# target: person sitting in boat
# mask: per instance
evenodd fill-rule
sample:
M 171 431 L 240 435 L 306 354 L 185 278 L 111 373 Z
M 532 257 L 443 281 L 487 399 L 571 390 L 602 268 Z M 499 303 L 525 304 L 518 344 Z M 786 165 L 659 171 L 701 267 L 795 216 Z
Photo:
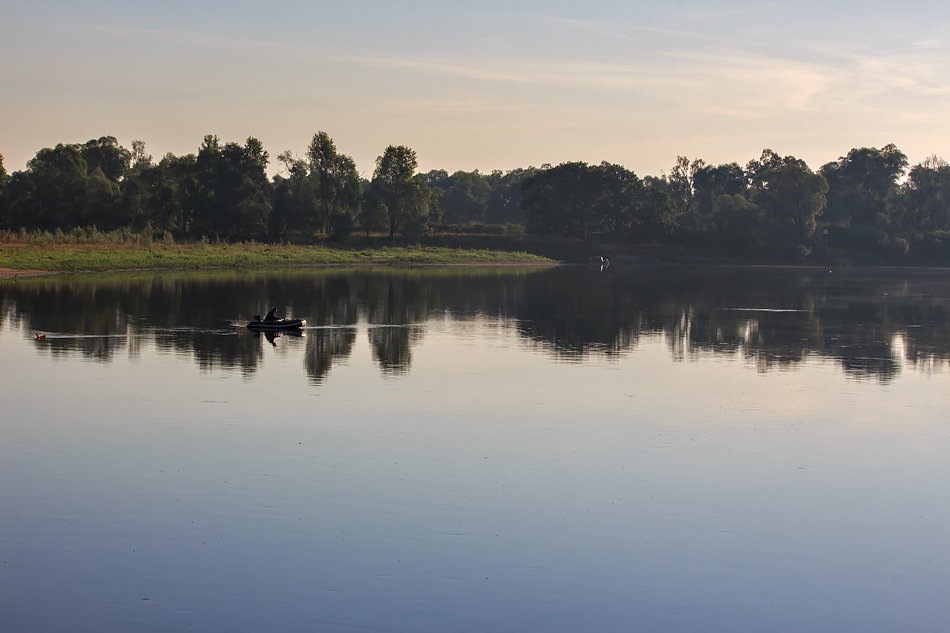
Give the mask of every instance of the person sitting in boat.
M 277 307 L 275 307 L 269 312 L 268 312 L 264 319 L 265 322 L 270 322 L 280 320 L 276 316 Z

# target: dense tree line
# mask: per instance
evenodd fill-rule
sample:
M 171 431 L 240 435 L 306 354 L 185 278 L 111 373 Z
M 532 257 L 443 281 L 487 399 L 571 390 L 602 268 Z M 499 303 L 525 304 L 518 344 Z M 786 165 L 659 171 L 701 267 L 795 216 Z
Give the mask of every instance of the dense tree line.
M 432 170 L 422 176 L 438 197 L 438 203 L 442 211 L 445 224 L 465 228 L 486 228 L 491 226 L 524 225 L 524 214 L 520 205 L 521 181 L 538 173 L 538 169 L 531 167 L 526 169 L 518 169 L 507 172 L 494 171 L 489 174 L 482 174 L 477 170 L 470 172 L 458 171 L 450 175 L 444 170 Z
M 241 144 L 206 136 L 195 154 L 165 156 L 156 163 L 138 140 L 129 151 L 111 137 L 41 149 L 22 171 L 7 174 L 0 155 L 0 228 L 46 230 L 94 226 L 101 230 L 129 227 L 183 239 L 310 241 L 319 235 L 342 239 L 357 231 L 416 237 L 438 229 L 481 232 L 513 230 L 622 244 L 647 242 L 681 244 L 732 257 L 803 261 L 853 257 L 863 261 L 950 262 L 950 165 L 936 156 L 912 167 L 898 147 L 858 148 L 814 171 L 802 160 L 767 149 L 743 167 L 737 163 L 714 165 L 680 156 L 667 175 L 640 177 L 618 164 L 573 162 L 489 173 L 435 170 L 420 175 L 415 152 L 406 146 L 390 146 L 378 157 L 371 180 L 360 178 L 353 159 L 339 152 L 326 132 L 316 133 L 302 158 L 285 151 L 278 156 L 280 174 L 267 179 L 268 153 L 253 136 Z
M 181 239 L 258 240 L 307 240 L 316 235 L 344 238 L 355 229 L 405 235 L 424 232 L 440 218 L 433 193 L 417 170 L 416 152 L 403 146 L 389 146 L 379 158 L 371 181 L 361 180 L 353 159 L 338 152 L 331 138 L 324 131 L 315 134 L 303 159 L 284 151 L 278 158 L 284 170 L 269 180 L 266 171 L 270 156 L 258 139 L 251 137 L 244 143 L 222 143 L 216 135 L 206 135 L 196 153 L 182 156 L 168 154 L 156 163 L 145 152 L 144 144 L 135 140 L 131 151 L 121 147 L 113 136 L 105 137 L 82 144 L 63 144 L 40 150 L 24 169 L 8 177 L 0 162 L 0 226 L 9 230 L 25 229 L 52 230 L 91 226 L 108 230 L 130 226 Z
M 632 172 L 618 165 L 607 163 L 593 166 L 580 162 L 572 162 L 542 170 L 522 182 L 521 205 L 525 213 L 526 229 L 533 233 L 560 233 L 588 239 L 595 235 L 602 235 L 620 242 L 655 240 L 669 237 L 676 225 L 674 205 L 668 193 L 661 188 L 642 181 Z
M 553 233 L 580 238 L 602 235 L 616 243 L 657 242 L 685 244 L 714 253 L 757 260 L 792 261 L 827 261 L 853 258 L 863 262 L 950 263 L 950 165 L 935 156 L 910 169 L 906 155 L 892 144 L 881 148 L 858 148 L 815 171 L 795 156 L 782 156 L 769 149 L 743 167 L 736 163 L 713 165 L 680 156 L 668 175 L 640 179 L 620 166 L 608 164 L 567 163 L 532 174 L 522 185 L 521 202 L 528 232 Z
M 705 165 L 700 162 L 689 165 L 694 196 L 712 201 L 703 209 L 698 206 L 690 210 L 698 219 L 700 226 L 734 247 L 755 255 L 770 251 L 805 257 L 812 255 L 855 256 L 866 261 L 903 261 L 946 260 L 950 257 L 949 224 L 945 221 L 931 222 L 931 212 L 950 203 L 943 191 L 950 185 L 950 171 L 944 161 L 933 158 L 910 169 L 906 155 L 892 144 L 881 148 L 857 148 L 813 173 L 803 161 L 790 156 L 782 157 L 770 150 L 765 150 L 760 158 L 749 162 L 745 169 L 747 187 L 725 194 L 709 183 L 708 172 L 723 169 Z

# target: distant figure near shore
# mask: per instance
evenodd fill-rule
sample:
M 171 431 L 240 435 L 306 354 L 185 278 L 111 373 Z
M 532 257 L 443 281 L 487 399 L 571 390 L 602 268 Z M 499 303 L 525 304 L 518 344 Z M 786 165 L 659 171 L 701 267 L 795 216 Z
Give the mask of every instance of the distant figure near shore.
M 588 263 L 594 265 L 599 265 L 602 270 L 609 266 L 609 259 L 602 256 L 592 256 L 588 258 Z

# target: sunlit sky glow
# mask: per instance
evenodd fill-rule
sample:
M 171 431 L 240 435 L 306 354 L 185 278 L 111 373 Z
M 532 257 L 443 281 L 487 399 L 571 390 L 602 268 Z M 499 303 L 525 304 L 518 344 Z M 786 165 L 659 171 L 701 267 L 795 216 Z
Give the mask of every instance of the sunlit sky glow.
M 20 169 L 42 147 L 112 135 L 128 148 L 138 138 L 156 159 L 169 152 L 179 155 L 195 152 L 205 133 L 241 143 L 250 135 L 262 140 L 276 172 L 276 155 L 287 149 L 301 155 L 315 131 L 326 131 L 367 177 L 387 144 L 405 144 L 416 150 L 421 169 L 492 171 L 575 160 L 620 163 L 642 176 L 667 173 L 679 154 L 717 164 L 749 161 L 766 147 L 802 158 L 815 169 L 857 147 L 897 144 L 913 165 L 933 154 L 950 158 L 950 4 L 934 2 L 702 2 L 686 0 L 663 2 L 429 2 L 207 2 L 168 0 L 159 3 L 30 1 L 4 0 L 0 25 L 0 87 L 0 150 L 8 173 Z

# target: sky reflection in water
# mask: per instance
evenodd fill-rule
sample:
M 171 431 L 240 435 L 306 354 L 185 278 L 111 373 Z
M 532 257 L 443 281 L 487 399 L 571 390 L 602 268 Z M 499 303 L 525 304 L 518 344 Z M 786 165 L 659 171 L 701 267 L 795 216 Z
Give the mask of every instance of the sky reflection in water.
M 226 272 L 29 281 L 0 286 L 4 317 L 0 331 L 5 413 L 0 424 L 0 630 L 402 631 L 751 630 L 940 631 L 946 619 L 949 511 L 942 485 L 948 478 L 946 292 L 937 273 L 858 274 L 832 282 L 816 271 L 640 271 L 603 275 L 580 269 L 546 271 L 276 271 L 246 279 Z M 322 327 L 269 341 L 229 325 L 273 303 Z

